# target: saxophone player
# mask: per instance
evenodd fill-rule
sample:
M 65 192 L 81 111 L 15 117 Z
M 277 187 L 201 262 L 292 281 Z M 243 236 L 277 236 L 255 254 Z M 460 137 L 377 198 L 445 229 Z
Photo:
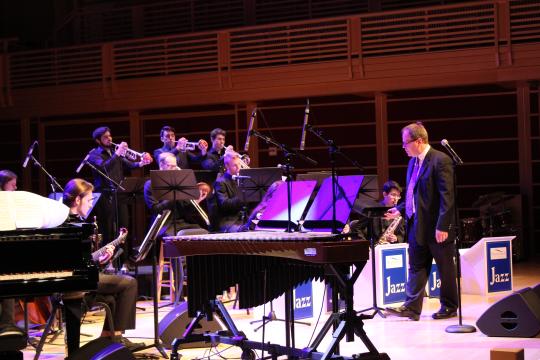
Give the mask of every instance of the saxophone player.
M 382 219 L 379 230 L 377 226 L 374 231 L 378 240 L 376 244 L 396 243 L 400 243 L 404 241 L 404 235 L 405 231 L 404 226 L 404 221 L 401 217 L 394 219 Z M 395 181 L 389 180 L 383 184 L 381 206 L 388 207 L 395 207 L 401 198 L 402 187 Z M 367 229 L 369 219 L 365 218 L 351 222 L 350 228 L 352 233 L 357 233 L 359 238 L 363 239 L 367 239 Z

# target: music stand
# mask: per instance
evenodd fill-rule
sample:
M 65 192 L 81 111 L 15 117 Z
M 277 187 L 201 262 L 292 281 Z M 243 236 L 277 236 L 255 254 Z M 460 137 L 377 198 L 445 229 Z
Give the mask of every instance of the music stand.
M 386 318 L 382 308 L 378 307 L 377 302 L 377 298 L 375 264 L 375 243 L 377 240 L 375 236 L 374 227 L 374 222 L 379 221 L 390 208 L 390 207 L 379 206 L 381 204 L 370 204 L 373 206 L 365 205 L 362 212 L 364 216 L 368 218 L 368 229 L 367 233 L 370 243 L 371 259 L 372 281 L 372 291 L 373 303 L 372 307 L 367 308 L 356 312 L 361 313 L 371 310 L 375 311 L 367 318 L 373 318 L 377 314 L 384 318 Z
M 204 182 L 212 186 L 215 181 L 216 181 L 217 177 L 216 172 L 211 170 L 194 170 L 194 172 L 197 183 L 202 182 Z
M 144 194 L 144 185 L 148 178 L 149 177 L 125 177 L 121 183 L 122 188 L 119 188 L 117 194 L 120 202 L 126 204 L 131 205 L 131 215 L 132 219 L 136 219 L 136 212 L 138 201 L 136 200 L 143 198 Z M 133 235 L 130 242 L 130 246 L 128 246 L 128 242 L 126 240 L 125 250 L 127 250 L 127 255 L 129 259 L 133 251 Z M 134 228 L 136 224 L 132 224 L 132 228 Z M 133 234 L 138 233 L 134 229 Z
M 341 232 L 346 223 L 349 218 L 355 202 L 357 198 L 365 176 L 361 175 L 337 176 L 335 181 L 337 189 L 337 193 L 334 205 L 332 199 L 332 178 L 328 177 L 323 180 L 320 188 L 308 211 L 303 224 L 304 228 L 312 231 L 321 232 L 331 232 L 334 228 Z M 334 206 L 336 211 L 335 218 L 336 223 L 333 225 L 333 210 Z
M 257 225 L 256 230 L 282 231 L 288 228 L 288 218 L 287 189 L 289 183 L 284 182 L 278 186 L 270 200 Z M 291 222 L 298 221 L 300 224 L 302 220 L 302 215 L 315 188 L 316 183 L 313 179 L 308 181 L 291 181 Z
M 249 178 L 240 178 L 239 186 L 240 194 L 239 196 L 244 203 L 260 203 L 269 187 L 276 181 L 280 181 L 282 177 L 282 168 L 268 167 L 266 168 L 260 168 L 240 169 L 240 176 L 246 176 Z
M 156 242 L 156 238 L 162 228 L 170 215 L 171 210 L 164 210 L 162 213 L 157 215 L 152 224 L 139 248 L 138 254 L 134 261 L 137 263 L 145 259 L 153 244 L 152 269 L 152 286 L 153 304 L 154 326 L 154 340 L 153 344 L 144 346 L 136 351 L 144 350 L 150 348 L 155 347 L 164 358 L 168 359 L 168 357 L 159 338 L 158 321 L 158 309 L 156 269 L 158 253 Z

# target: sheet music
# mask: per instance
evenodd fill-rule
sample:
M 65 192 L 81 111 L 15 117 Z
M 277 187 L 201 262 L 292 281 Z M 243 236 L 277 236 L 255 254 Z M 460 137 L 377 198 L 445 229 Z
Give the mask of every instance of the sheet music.
M 15 208 L 13 204 L 13 196 L 10 196 L 11 192 L 4 191 L 0 191 L 0 231 L 15 230 Z
M 50 228 L 59 226 L 65 221 L 69 213 L 69 208 L 60 202 L 29 192 L 23 191 L 18 191 L 12 192 L 2 191 L 0 194 L 0 231 L 13 230 L 17 228 Z

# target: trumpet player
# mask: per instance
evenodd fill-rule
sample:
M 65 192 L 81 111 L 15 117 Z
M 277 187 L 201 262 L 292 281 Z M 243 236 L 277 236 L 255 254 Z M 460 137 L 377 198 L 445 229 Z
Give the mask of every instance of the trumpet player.
M 405 231 L 404 226 L 404 221 L 401 217 L 400 219 L 382 219 L 380 225 L 381 226 L 375 226 L 374 233 L 378 244 L 393 243 L 400 243 L 404 241 L 404 235 Z M 395 181 L 391 180 L 384 183 L 382 191 L 382 199 L 380 203 L 381 206 L 392 208 L 396 206 L 401 198 L 402 187 Z M 356 233 L 360 239 L 361 238 L 366 239 L 367 235 L 368 222 L 369 218 L 363 218 L 359 220 L 351 222 L 351 232 Z M 391 231 L 387 231 L 390 226 L 392 230 L 395 226 L 395 230 Z M 394 220 L 397 223 L 393 224 Z
M 132 169 L 146 166 L 152 162 L 152 157 L 147 153 L 142 153 L 139 159 L 134 161 L 125 156 L 129 150 L 127 142 L 121 142 L 116 146 L 112 141 L 111 129 L 107 127 L 99 127 L 93 131 L 92 137 L 98 146 L 91 150 L 87 161 L 119 184 L 124 178 L 124 173 Z M 101 193 L 101 197 L 96 205 L 96 209 L 98 221 L 98 227 L 102 232 L 104 243 L 105 244 L 112 240 L 119 227 L 128 227 L 128 211 L 127 204 L 116 200 L 116 186 L 92 168 L 95 191 Z M 128 244 L 126 248 L 131 248 Z
M 235 153 L 233 146 L 225 146 L 226 138 L 226 131 L 220 128 L 216 128 L 211 131 L 210 135 L 212 146 L 207 155 L 205 160 L 203 160 L 201 164 L 202 168 L 206 170 L 210 170 L 220 174 L 225 172 L 224 158 L 227 152 Z M 250 161 L 249 156 L 244 155 L 240 160 L 248 166 Z
M 154 158 L 158 159 L 161 154 L 166 152 L 171 153 L 176 156 L 177 165 L 183 169 L 190 169 L 192 164 L 200 163 L 206 158 L 208 147 L 208 142 L 200 138 L 195 147 L 201 152 L 197 154 L 192 151 L 188 149 L 189 145 L 194 143 L 189 143 L 187 139 L 183 137 L 177 140 L 175 136 L 175 129 L 170 126 L 163 126 L 160 132 L 160 140 L 164 143 L 162 147 L 154 151 Z

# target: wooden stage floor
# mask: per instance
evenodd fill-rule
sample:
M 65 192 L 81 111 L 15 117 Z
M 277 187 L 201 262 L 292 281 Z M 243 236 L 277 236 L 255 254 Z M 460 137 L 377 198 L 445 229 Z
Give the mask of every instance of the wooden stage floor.
M 387 353 L 392 360 L 419 359 L 439 359 L 482 360 L 489 359 L 491 348 L 524 348 L 526 360 L 540 360 L 540 338 L 502 338 L 488 337 L 479 331 L 469 334 L 449 334 L 444 331 L 448 325 L 457 324 L 457 318 L 446 320 L 433 320 L 430 315 L 440 307 L 437 299 L 425 299 L 423 316 L 416 322 L 406 319 L 391 317 L 384 319 L 378 316 L 374 319 L 365 321 L 365 329 L 369 337 L 379 351 Z M 492 304 L 508 294 L 486 297 L 475 295 L 463 295 L 463 323 L 474 325 L 479 316 Z M 151 302 L 146 301 L 138 304 L 146 309 L 137 313 L 137 328 L 125 333 L 132 341 L 152 343 L 153 327 Z M 540 261 L 529 261 L 514 264 L 514 290 L 540 283 Z M 221 345 L 210 352 L 206 349 L 186 349 L 181 351 L 182 359 L 191 359 L 206 358 L 217 359 L 221 357 L 231 359 L 240 357 L 240 351 L 227 345 Z M 245 332 L 249 340 L 260 341 L 262 331 L 254 332 L 254 326 L 248 323 L 255 319 L 242 310 L 232 310 L 231 314 L 239 329 Z M 46 344 L 40 359 L 64 359 L 64 344 L 61 336 L 52 344 Z M 284 326 L 282 322 L 273 322 L 266 326 L 265 341 L 284 344 Z M 306 347 L 316 324 L 309 325 L 296 325 L 296 348 Z M 89 317 L 97 322 L 90 324 L 83 324 L 81 331 L 96 337 L 100 332 L 104 316 L 96 314 Z M 352 343 L 341 342 L 341 354 L 348 355 L 367 351 L 358 339 Z M 34 355 L 33 348 L 29 347 L 24 352 L 24 359 L 32 359 Z M 170 308 L 159 309 L 160 319 L 169 312 Z M 156 350 L 150 349 L 142 352 L 148 354 L 158 354 Z M 322 326 L 327 315 L 323 315 L 317 327 Z M 81 337 L 83 342 L 93 338 Z M 325 341 L 319 350 L 324 349 Z M 222 351 L 219 355 L 214 353 Z

